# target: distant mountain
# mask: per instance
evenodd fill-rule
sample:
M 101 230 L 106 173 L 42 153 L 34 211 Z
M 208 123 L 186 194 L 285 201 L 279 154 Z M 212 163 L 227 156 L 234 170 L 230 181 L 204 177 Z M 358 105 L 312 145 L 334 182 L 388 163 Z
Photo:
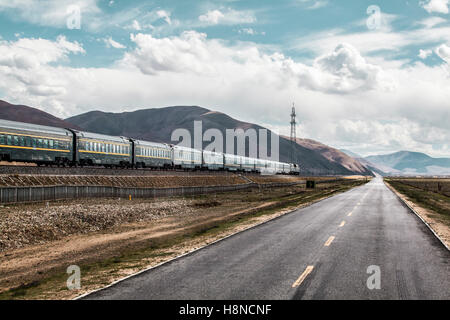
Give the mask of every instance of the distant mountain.
M 297 143 L 302 146 L 308 149 L 313 150 L 319 153 L 331 162 L 338 163 L 343 166 L 347 169 L 354 172 L 366 172 L 367 168 L 363 165 L 356 159 L 337 149 L 328 146 L 316 141 L 309 139 L 305 139 L 297 138 Z
M 263 127 L 234 119 L 225 114 L 194 106 L 177 106 L 140 110 L 134 112 L 110 113 L 94 111 L 66 119 L 66 121 L 72 123 L 85 130 L 104 134 L 129 137 L 139 139 L 158 142 L 171 143 L 171 135 L 174 129 L 188 129 L 193 137 L 193 124 L 195 120 L 202 120 L 203 131 L 214 128 L 219 129 L 225 138 L 225 130 L 239 128 L 246 130 L 250 128 L 259 129 L 264 129 Z M 371 175 L 371 173 L 363 166 L 337 150 L 311 140 L 305 140 L 299 139 L 295 145 L 285 137 L 280 137 L 280 161 L 291 162 L 291 151 L 294 147 L 294 161 L 299 163 L 303 174 L 325 175 L 338 174 L 346 175 L 359 174 Z M 205 142 L 204 147 L 210 143 Z
M 65 128 L 70 128 L 79 129 L 78 127 L 70 123 L 56 117 L 50 114 L 34 108 L 22 105 L 14 105 L 4 101 L 0 99 L 0 119 L 22 122 L 40 125 L 51 126 Z
M 344 149 L 340 149 L 340 151 L 351 157 L 356 159 L 361 158 L 362 158 L 362 156 L 358 154 L 348 150 Z
M 365 157 L 366 160 L 374 164 L 388 174 L 399 174 L 414 175 L 418 174 L 435 175 L 446 175 L 450 174 L 450 158 L 433 158 L 423 153 L 406 151 L 401 151 L 396 153 L 381 155 L 376 155 Z

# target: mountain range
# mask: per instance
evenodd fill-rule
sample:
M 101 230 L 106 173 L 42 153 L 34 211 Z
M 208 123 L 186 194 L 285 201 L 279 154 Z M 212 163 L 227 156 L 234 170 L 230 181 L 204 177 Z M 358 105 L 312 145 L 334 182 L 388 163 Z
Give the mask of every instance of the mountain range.
M 225 129 L 241 129 L 246 130 L 252 128 L 257 130 L 265 128 L 258 125 L 237 120 L 223 113 L 196 106 L 180 106 L 146 109 L 130 112 L 112 113 L 97 111 L 89 112 L 63 120 L 37 109 L 22 105 L 13 105 L 0 100 L 0 118 L 16 121 L 82 130 L 109 135 L 122 136 L 156 142 L 171 143 L 171 135 L 174 129 L 187 129 L 193 137 L 194 121 L 202 121 L 203 131 L 213 128 L 219 129 L 225 138 Z M 279 139 L 280 155 L 280 161 L 291 162 L 291 155 L 295 162 L 300 164 L 302 174 L 309 175 L 368 175 L 372 173 L 358 161 L 340 151 L 313 140 L 305 139 L 297 139 L 296 143 L 292 143 L 289 138 L 280 135 Z M 210 143 L 205 142 L 204 147 Z
M 402 151 L 388 154 L 378 155 L 373 155 L 364 157 L 347 150 L 340 150 L 356 159 L 363 165 L 373 171 L 382 175 L 450 175 L 450 158 L 434 158 L 420 152 Z

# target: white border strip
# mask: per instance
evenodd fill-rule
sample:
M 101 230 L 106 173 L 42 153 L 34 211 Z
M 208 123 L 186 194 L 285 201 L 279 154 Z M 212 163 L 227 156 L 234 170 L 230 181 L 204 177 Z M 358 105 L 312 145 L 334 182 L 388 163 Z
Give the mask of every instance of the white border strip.
M 397 192 L 399 193 L 395 188 L 391 186 L 383 180 L 383 181 L 388 188 L 395 194 L 397 198 L 401 200 L 401 202 L 405 204 L 409 210 L 415 214 L 428 228 L 441 243 L 446 249 L 450 251 L 450 249 L 447 245 L 439 236 L 427 222 L 410 206 L 405 200 L 401 198 Z
M 251 230 L 267 223 L 272 222 L 285 216 L 293 213 L 298 210 L 306 208 L 323 201 L 356 189 L 364 186 L 367 184 L 363 184 L 363 185 L 356 187 L 346 191 L 347 192 L 339 193 L 334 195 L 328 196 L 303 207 L 294 209 L 274 218 L 260 223 L 243 230 L 238 231 L 223 238 L 221 238 L 187 253 L 177 256 L 176 257 L 151 267 L 149 267 L 138 272 L 117 280 L 106 286 L 86 293 L 76 297 L 71 300 L 79 300 L 90 295 L 109 288 L 113 286 L 130 278 L 134 277 L 151 270 L 173 262 L 182 258 L 193 254 L 210 246 L 212 246 L 220 242 L 244 232 Z

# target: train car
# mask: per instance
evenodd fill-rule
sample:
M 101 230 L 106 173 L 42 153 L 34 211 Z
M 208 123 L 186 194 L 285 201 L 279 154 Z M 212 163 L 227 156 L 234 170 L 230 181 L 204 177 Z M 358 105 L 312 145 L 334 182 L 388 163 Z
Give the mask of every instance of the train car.
M 258 159 L 260 158 L 256 159 L 255 160 L 255 171 L 258 173 L 262 173 L 266 168 L 266 161 L 263 159 Z
M 0 120 L 0 159 L 4 161 L 33 162 L 39 165 L 44 164 L 68 165 L 72 163 L 74 158 L 73 149 L 73 135 L 71 131 L 65 129 L 31 124 L 5 120 Z
M 298 164 L 290 164 L 290 167 L 289 174 L 294 175 L 300 175 L 300 169 Z
M 127 138 L 111 136 L 86 132 L 73 131 L 76 135 L 77 145 L 77 153 L 76 162 L 82 166 L 87 165 L 98 165 L 108 167 L 132 167 L 132 143 Z
M 241 165 L 241 161 L 242 161 L 240 156 L 229 154 L 224 154 L 224 169 L 230 171 L 239 171 L 242 169 Z
M 290 164 L 286 163 L 280 163 L 281 169 L 282 167 L 281 172 L 283 174 L 289 174 L 290 172 Z
M 241 157 L 241 166 L 243 171 L 246 172 L 255 172 L 256 170 L 256 159 L 252 158 L 245 157 Z
M 165 144 L 149 142 L 147 141 L 135 140 L 129 139 L 133 144 L 133 163 L 134 167 L 139 168 L 169 168 L 173 167 L 172 156 L 172 149 L 169 145 Z
M 202 168 L 209 170 L 223 170 L 224 168 L 224 154 L 222 153 L 211 151 L 203 151 Z
M 172 153 L 174 168 L 191 169 L 200 169 L 202 165 L 202 151 L 196 150 L 197 149 L 188 148 L 180 146 L 174 146 L 173 149 L 173 155 Z

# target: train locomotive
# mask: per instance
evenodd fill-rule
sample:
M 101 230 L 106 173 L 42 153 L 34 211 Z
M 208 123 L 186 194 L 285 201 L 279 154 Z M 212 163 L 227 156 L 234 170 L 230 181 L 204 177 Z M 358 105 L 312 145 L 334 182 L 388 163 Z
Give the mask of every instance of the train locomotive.
M 217 171 L 222 170 L 240 172 L 252 172 L 264 174 L 300 174 L 298 165 L 223 153 L 189 148 L 122 137 L 111 136 L 81 131 L 25 123 L 5 120 L 0 120 L 0 161 L 30 162 L 39 165 L 78 166 L 100 166 L 112 168 L 135 168 L 205 170 Z

